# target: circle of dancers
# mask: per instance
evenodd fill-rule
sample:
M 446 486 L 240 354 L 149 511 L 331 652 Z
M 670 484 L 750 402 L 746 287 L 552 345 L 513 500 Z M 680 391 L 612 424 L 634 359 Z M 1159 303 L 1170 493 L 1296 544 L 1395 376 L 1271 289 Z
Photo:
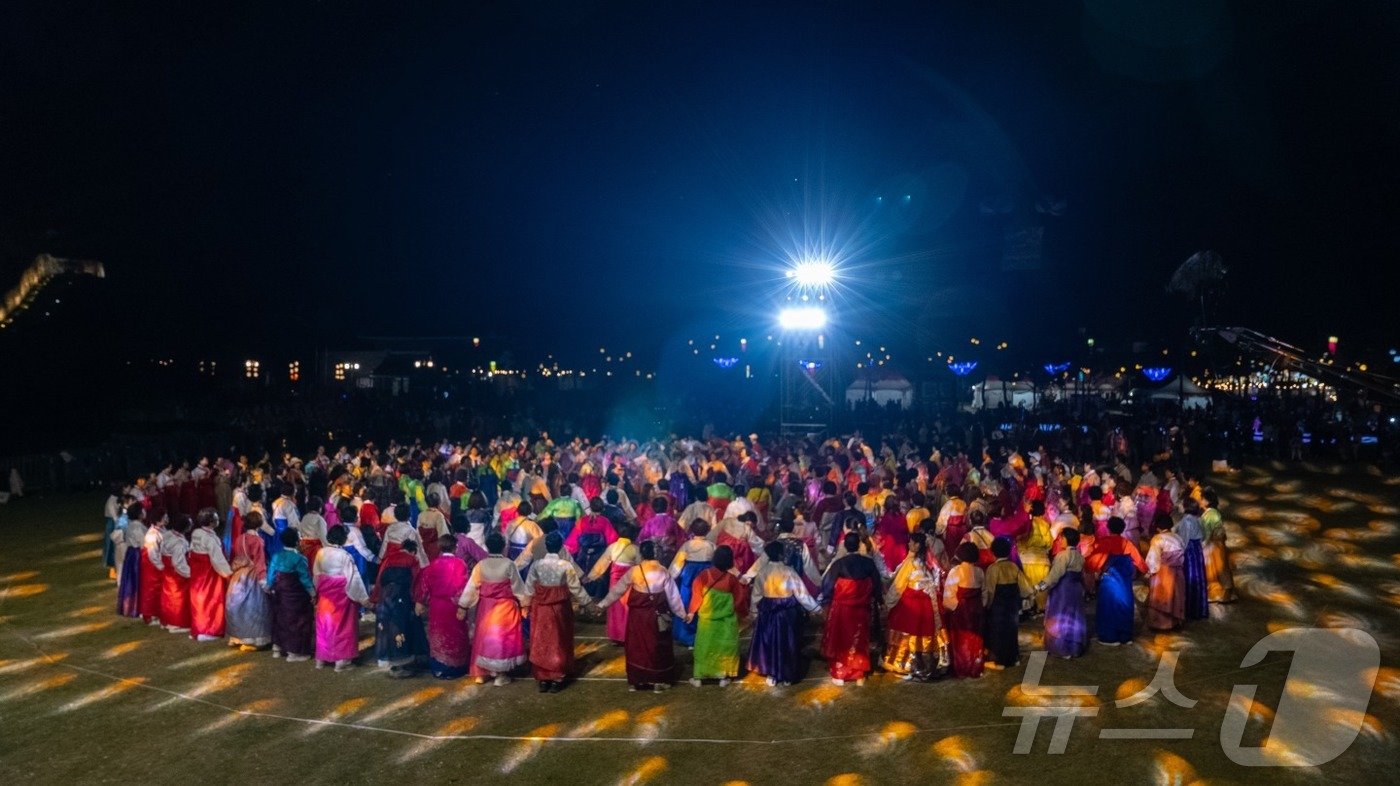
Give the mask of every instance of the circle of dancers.
M 339 672 L 361 661 L 361 623 L 374 626 L 369 659 L 390 677 L 471 678 L 503 687 L 528 669 L 541 692 L 558 692 L 576 677 L 575 624 L 580 615 L 603 619 L 607 639 L 622 647 L 629 689 L 664 691 L 684 676 L 676 663 L 677 644 L 693 651 L 689 683 L 727 685 L 747 671 L 773 686 L 796 684 L 808 675 L 807 633 L 811 629 L 832 683 L 861 685 L 877 669 L 911 681 L 975 677 L 1020 663 L 1022 623 L 1038 620 L 1047 652 L 1065 659 L 1130 642 L 1140 630 L 1169 631 L 1209 617 L 1209 604 L 1235 600 L 1223 523 L 1215 493 L 1166 461 L 1145 461 L 1134 474 L 1120 455 L 1111 465 L 1068 463 L 1041 449 L 1022 453 L 1010 445 L 972 460 L 964 453 L 921 450 L 907 440 L 760 443 L 759 439 L 555 443 L 542 437 L 317 451 L 313 458 L 205 458 L 114 487 L 107 501 L 103 558 L 117 584 L 117 613 L 170 632 Z

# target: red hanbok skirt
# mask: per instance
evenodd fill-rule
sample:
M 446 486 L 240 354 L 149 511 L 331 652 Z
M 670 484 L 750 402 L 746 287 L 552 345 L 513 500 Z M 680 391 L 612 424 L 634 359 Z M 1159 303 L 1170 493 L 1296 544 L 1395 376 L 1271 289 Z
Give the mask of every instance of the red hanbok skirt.
M 143 547 L 140 554 L 142 562 L 141 569 L 139 573 L 139 599 L 138 604 L 141 617 L 145 623 L 160 617 L 161 594 L 163 583 L 163 567 L 152 565 Z
M 529 658 L 535 679 L 542 681 L 560 681 L 566 678 L 573 669 L 574 655 L 574 618 L 571 596 L 567 586 L 537 586 L 530 608 L 531 637 L 529 645 Z
M 950 644 L 951 671 L 955 676 L 969 678 L 982 676 L 984 662 L 983 615 L 981 588 L 961 588 L 957 592 L 958 608 L 947 613 L 945 618 Z
M 752 548 L 748 540 L 734 537 L 725 532 L 721 532 L 716 539 L 716 544 L 720 546 L 729 546 L 733 553 L 735 569 L 742 575 L 753 565 L 756 559 Z
M 188 557 L 191 576 L 188 581 L 189 604 L 191 613 L 191 638 L 200 635 L 222 637 L 225 633 L 225 579 L 214 570 L 209 555 L 191 552 Z
M 301 554 L 306 557 L 309 566 L 314 566 L 318 554 L 322 546 L 321 540 L 314 538 L 302 538 L 299 542 L 298 548 Z
M 160 612 L 159 616 L 162 624 L 168 627 L 187 628 L 191 627 L 191 615 L 189 599 L 189 579 L 178 574 L 169 555 L 163 555 L 163 569 L 161 573 Z
M 418 530 L 420 545 L 430 561 L 436 560 L 440 556 L 441 552 L 438 540 L 439 536 L 437 528 L 429 526 L 427 527 L 420 527 Z
M 672 634 L 669 627 L 665 632 L 658 630 L 658 615 L 670 613 L 665 593 L 642 593 L 629 588 L 625 602 L 628 606 L 626 638 L 624 650 L 627 679 L 630 685 L 639 686 L 662 684 L 671 684 L 674 680 L 675 662 Z
M 855 680 L 863 678 L 871 669 L 870 648 L 871 622 L 871 581 L 867 579 L 855 580 L 840 577 L 835 584 L 832 601 L 821 644 L 821 654 L 828 664 L 830 674 L 834 679 Z

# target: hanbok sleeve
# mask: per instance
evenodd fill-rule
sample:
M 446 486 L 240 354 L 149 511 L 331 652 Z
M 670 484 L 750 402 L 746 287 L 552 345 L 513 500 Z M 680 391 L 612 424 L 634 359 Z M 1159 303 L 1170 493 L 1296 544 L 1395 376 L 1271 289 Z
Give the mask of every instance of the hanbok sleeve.
M 544 563 L 536 563 L 530 567 L 523 582 L 523 592 L 520 596 L 520 604 L 527 607 L 531 601 L 539 583 L 539 578 L 540 566 Z
M 479 593 L 481 582 L 481 565 L 479 564 L 473 567 L 467 582 L 458 601 L 458 606 L 463 609 L 468 609 L 476 605 L 479 599 Z
M 614 583 L 603 600 L 597 604 L 600 609 L 607 608 L 622 598 L 631 585 L 631 570 L 629 573 Z M 633 568 L 634 571 L 640 568 Z M 596 567 L 594 572 L 597 573 Z
M 953 569 L 949 574 L 944 586 L 943 595 L 943 605 L 946 610 L 951 611 L 955 611 L 958 606 L 958 601 L 957 597 L 961 579 L 961 565 Z
M 1159 537 L 1155 537 L 1151 540 L 1145 560 L 1146 569 L 1145 573 L 1148 575 L 1154 575 L 1160 570 L 1161 564 L 1161 544 L 1163 539 Z
M 816 566 L 815 560 L 808 545 L 804 543 L 802 546 L 802 566 L 805 577 L 814 586 L 819 586 L 821 582 L 821 578 Z
M 792 595 L 803 608 L 809 612 L 816 612 L 820 607 L 816 600 L 811 597 L 804 584 L 800 579 L 794 577 L 787 580 L 788 588 Z M 759 593 L 754 593 L 756 598 Z
M 592 581 L 599 579 L 607 573 L 613 561 L 614 553 L 613 547 L 611 545 L 601 554 L 585 580 Z
M 563 574 L 571 595 L 575 601 L 581 607 L 586 606 L 590 603 L 592 599 L 584 589 L 580 580 L 580 572 L 577 567 L 570 563 L 565 569 Z
M 314 596 L 315 592 L 314 584 L 308 568 L 308 564 L 305 558 L 300 555 L 295 555 L 301 558 L 294 561 L 295 569 L 298 577 L 303 586 L 309 594 Z
M 1132 560 L 1137 570 L 1141 573 L 1147 573 L 1147 566 L 1136 546 L 1130 542 L 1124 540 L 1124 551 Z
M 663 578 L 663 591 L 667 599 L 669 607 L 676 616 L 683 617 L 687 616 L 687 611 L 681 599 L 675 582 L 667 575 Z
M 368 595 L 363 580 L 348 554 L 345 554 L 345 560 L 349 565 L 347 580 L 346 593 L 351 600 L 363 605 L 368 603 Z
M 174 568 L 179 575 L 186 578 L 190 577 L 190 568 L 188 562 L 188 552 L 189 548 L 188 544 L 183 542 L 183 537 L 177 544 L 177 547 L 171 555 Z
M 674 578 L 678 577 L 686 561 L 686 550 L 683 544 L 677 551 L 675 556 L 672 561 L 669 570 L 670 575 Z
M 232 570 L 219 544 L 215 541 L 211 546 L 209 553 L 211 564 L 215 571 L 222 577 L 227 578 L 232 575 Z
M 511 585 L 512 591 L 519 603 L 524 603 L 526 596 L 526 588 L 518 570 L 509 570 L 508 575 Z

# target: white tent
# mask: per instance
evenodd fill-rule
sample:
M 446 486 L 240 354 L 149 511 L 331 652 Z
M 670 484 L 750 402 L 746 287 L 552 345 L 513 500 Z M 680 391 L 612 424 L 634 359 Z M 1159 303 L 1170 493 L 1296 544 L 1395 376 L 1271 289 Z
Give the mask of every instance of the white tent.
M 1179 401 L 1184 409 L 1208 407 L 1211 401 L 1209 392 L 1189 379 L 1179 376 L 1152 393 L 1151 398 L 1155 401 Z
M 1004 382 L 995 377 L 989 377 L 986 381 L 971 386 L 972 396 L 970 407 L 974 411 L 985 407 L 994 409 L 1000 407 L 1003 402 L 1012 407 L 1034 408 L 1036 401 L 1036 393 L 1033 383 L 1021 380 Z
M 846 389 L 845 397 L 848 405 L 858 404 L 869 400 L 880 406 L 886 406 L 893 401 L 903 410 L 912 407 L 914 394 L 913 385 L 902 375 L 891 372 L 875 377 L 856 378 Z

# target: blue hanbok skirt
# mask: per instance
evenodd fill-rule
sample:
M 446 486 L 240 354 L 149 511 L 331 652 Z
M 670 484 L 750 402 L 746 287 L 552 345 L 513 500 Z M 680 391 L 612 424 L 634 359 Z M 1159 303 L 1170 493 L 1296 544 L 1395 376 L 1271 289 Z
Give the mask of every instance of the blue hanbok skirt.
M 800 640 L 803 617 L 803 611 L 794 597 L 779 598 L 764 598 L 759 601 L 757 615 L 753 630 L 748 662 L 748 667 L 751 671 L 779 682 L 796 683 L 802 678 L 804 669 L 800 659 Z
M 1185 582 L 1186 619 L 1191 620 L 1205 619 L 1209 617 L 1208 596 L 1208 589 L 1202 541 L 1193 539 L 1187 542 L 1184 554 L 1183 567 Z
M 1109 558 L 1100 579 L 1098 587 L 1096 618 L 1097 636 L 1100 641 L 1108 643 L 1130 643 L 1133 635 L 1135 598 L 1132 585 L 1136 570 L 1130 557 L 1126 555 L 1117 555 Z
M 676 583 L 683 607 L 688 609 L 691 601 L 693 582 L 700 573 L 711 566 L 711 562 L 707 561 L 685 562 L 681 570 Z M 674 640 L 688 647 L 694 647 L 698 619 L 693 619 L 689 624 L 677 618 L 673 627 Z

